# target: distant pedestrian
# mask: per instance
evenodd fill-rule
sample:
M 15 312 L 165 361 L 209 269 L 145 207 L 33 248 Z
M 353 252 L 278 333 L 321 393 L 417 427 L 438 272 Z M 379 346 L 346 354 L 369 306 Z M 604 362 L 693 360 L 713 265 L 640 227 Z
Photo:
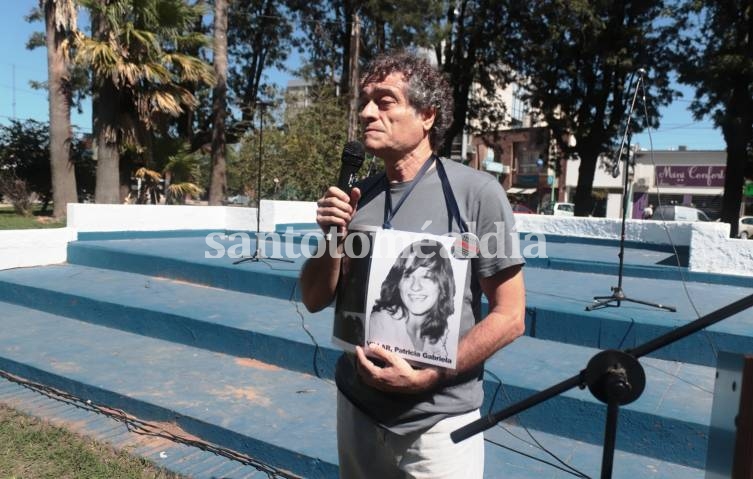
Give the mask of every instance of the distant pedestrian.
M 652 218 L 654 213 L 653 210 L 653 206 L 654 205 L 650 204 L 649 205 L 645 207 L 642 214 L 642 218 L 645 219 L 650 219 Z

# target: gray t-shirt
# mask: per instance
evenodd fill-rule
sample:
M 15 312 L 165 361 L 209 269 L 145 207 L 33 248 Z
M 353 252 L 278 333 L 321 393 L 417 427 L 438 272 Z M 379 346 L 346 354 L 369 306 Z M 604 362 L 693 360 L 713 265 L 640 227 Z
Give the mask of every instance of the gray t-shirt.
M 442 160 L 461 215 L 467 224 L 469 231 L 488 243 L 481 248 L 495 254 L 491 257 L 482 255 L 472 261 L 466 281 L 460 327 L 461 338 L 481 319 L 480 306 L 482 292 L 478 281 L 478 277 L 488 277 L 506 268 L 525 263 L 520 254 L 511 206 L 502 187 L 493 176 L 448 160 Z M 336 382 L 339 389 L 353 404 L 381 425 L 398 434 L 404 434 L 429 428 L 445 417 L 468 412 L 481 406 L 483 399 L 483 365 L 456 378 L 453 383 L 431 393 L 406 395 L 382 392 L 365 385 L 356 373 L 354 355 L 346 353 L 337 361 Z M 441 235 L 451 232 L 460 233 L 459 228 L 448 210 L 437 170 L 435 166 L 417 183 L 391 221 L 392 229 Z M 364 195 L 351 225 L 355 228 L 362 226 L 382 226 L 384 216 L 385 182 L 367 179 L 360 186 Z M 411 182 L 390 185 L 392 205 L 397 205 L 402 195 L 410 187 Z

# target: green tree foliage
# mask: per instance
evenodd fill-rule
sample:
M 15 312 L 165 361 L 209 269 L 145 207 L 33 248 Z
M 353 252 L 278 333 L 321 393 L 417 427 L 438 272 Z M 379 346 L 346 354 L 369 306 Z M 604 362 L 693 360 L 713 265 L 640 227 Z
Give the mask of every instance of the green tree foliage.
M 186 84 L 209 85 L 213 82 L 211 67 L 199 58 L 183 52 L 207 43 L 207 37 L 195 31 L 195 21 L 202 11 L 183 0 L 80 0 L 88 8 L 92 21 L 92 36 L 80 38 L 76 60 L 91 68 L 94 92 L 93 107 L 93 122 L 98 158 L 96 202 L 113 203 L 121 201 L 120 184 L 127 186 L 131 172 L 140 164 L 151 166 L 150 148 L 155 132 L 166 134 L 171 120 L 177 118 L 186 110 L 197 106 L 196 98 Z M 120 153 L 129 147 L 138 161 L 120 170 Z
M 520 83 L 527 88 L 533 108 L 538 109 L 559 142 L 561 151 L 578 154 L 581 160 L 575 200 L 575 215 L 584 216 L 591 212 L 593 200 L 591 193 L 597 159 L 600 154 L 614 150 L 615 141 L 624 131 L 631 100 L 640 68 L 647 69 L 643 85 L 650 126 L 658 125 L 657 108 L 671 101 L 668 75 L 671 69 L 669 39 L 675 32 L 665 17 L 664 1 L 656 0 L 627 1 L 623 0 L 574 1 L 566 0 L 545 0 L 536 2 L 521 2 L 517 24 L 519 33 L 516 39 L 514 67 L 521 73 Z M 634 131 L 639 131 L 647 124 L 640 99 L 631 123 Z M 568 134 L 574 134 L 578 144 L 572 149 L 566 142 Z
M 485 118 L 496 121 L 505 108 L 490 95 L 473 98 L 470 93 L 473 84 L 477 84 L 490 91 L 503 88 L 510 78 L 509 61 L 516 53 L 509 40 L 515 36 L 517 27 L 509 13 L 520 7 L 507 0 L 463 0 L 456 2 L 446 2 L 435 0 L 399 3 L 383 0 L 345 1 L 330 2 L 304 2 L 297 6 L 307 61 L 300 74 L 334 83 L 339 79 L 340 93 L 346 93 L 349 85 L 347 66 L 350 53 L 350 38 L 352 25 L 357 12 L 362 24 L 360 63 L 367 63 L 379 53 L 399 48 L 424 49 L 434 52 L 453 89 L 454 117 L 442 150 L 448 154 L 454 137 L 463 131 L 469 118 Z
M 265 119 L 265 126 L 261 136 L 262 162 L 261 199 L 312 201 L 320 197 L 324 190 L 336 181 L 340 165 L 339 153 L 346 141 L 347 131 L 344 108 L 337 100 L 331 87 L 312 92 L 312 104 L 294 116 L 284 129 L 266 126 L 270 118 Z M 240 146 L 237 158 L 229 160 L 229 182 L 232 191 L 245 193 L 258 202 L 257 186 L 259 161 L 259 128 L 246 136 Z
M 487 126 L 494 130 L 502 128 L 499 123 L 504 112 L 504 105 L 494 100 L 493 92 L 506 86 L 512 75 L 509 65 L 519 54 L 511 40 L 516 37 L 517 25 L 510 15 L 525 7 L 506 0 L 462 0 L 447 7 L 435 48 L 452 89 L 454 103 L 453 122 L 446 135 L 443 153 L 448 154 L 454 138 L 463 132 L 468 119 L 488 118 L 493 122 Z M 474 84 L 479 86 L 486 95 L 471 95 L 471 89 Z
M 339 84 L 341 94 L 346 97 L 350 83 L 347 67 L 350 55 L 350 40 L 356 13 L 362 23 L 360 63 L 368 62 L 379 53 L 393 49 L 419 46 L 431 47 L 438 38 L 437 31 L 445 2 L 434 0 L 420 0 L 409 2 L 395 2 L 384 0 L 319 0 L 315 1 L 291 0 L 291 9 L 296 13 L 302 35 L 301 46 L 304 53 L 304 66 L 299 73 L 305 77 Z
M 677 52 L 679 80 L 697 88 L 691 108 L 696 118 L 710 117 L 716 126 L 721 129 L 727 148 L 726 172 L 721 215 L 721 221 L 731 224 L 731 237 L 737 237 L 739 213 L 744 178 L 753 179 L 753 1 L 749 0 L 711 2 L 686 1 L 679 11 L 679 22 L 683 29 Z
M 236 0 L 231 2 L 228 14 L 228 50 L 230 65 L 228 76 L 232 105 L 241 113 L 240 124 L 236 126 L 241 132 L 250 128 L 256 110 L 255 103 L 272 86 L 264 83 L 264 73 L 272 68 L 285 71 L 285 63 L 293 47 L 296 43 L 292 15 L 285 1 L 277 0 L 258 0 L 244 1 Z
M 14 189 L 16 200 L 23 204 L 31 193 L 35 193 L 42 203 L 42 213 L 46 212 L 48 206 L 52 198 L 52 180 L 49 153 L 50 136 L 48 124 L 32 120 L 18 121 L 13 119 L 9 124 L 0 126 L 0 169 L 6 180 L 11 179 L 12 183 L 5 183 Z M 76 170 L 79 200 L 85 200 L 92 190 L 93 185 L 94 167 L 89 150 L 82 139 L 74 138 L 71 147 L 71 158 Z M 24 207 L 20 207 L 19 212 L 23 214 Z M 0 192 L 7 197 L 7 192 Z M 23 182 L 23 186 L 18 181 Z

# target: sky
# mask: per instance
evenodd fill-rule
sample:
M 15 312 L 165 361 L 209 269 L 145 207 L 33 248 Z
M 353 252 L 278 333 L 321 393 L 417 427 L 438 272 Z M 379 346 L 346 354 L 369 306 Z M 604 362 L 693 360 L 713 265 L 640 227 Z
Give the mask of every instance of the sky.
M 46 90 L 33 90 L 29 84 L 29 80 L 46 81 L 46 52 L 43 47 L 29 52 L 24 45 L 33 31 L 43 31 L 42 22 L 31 24 L 23 19 L 39 0 L 0 0 L 4 13 L 0 17 L 0 123 L 5 124 L 13 117 L 20 120 L 29 118 L 41 121 L 48 121 L 49 116 Z M 647 133 L 633 135 L 632 141 L 643 149 L 665 150 L 676 149 L 680 146 L 686 146 L 688 150 L 722 150 L 726 147 L 720 131 L 709 120 L 695 121 L 687 108 L 694 92 L 692 88 L 675 85 L 685 96 L 661 110 L 662 117 L 660 128 Z M 82 132 L 91 132 L 91 106 L 87 101 L 81 114 L 73 110 L 71 116 L 73 124 Z M 289 77 L 277 74 L 274 79 L 284 87 Z

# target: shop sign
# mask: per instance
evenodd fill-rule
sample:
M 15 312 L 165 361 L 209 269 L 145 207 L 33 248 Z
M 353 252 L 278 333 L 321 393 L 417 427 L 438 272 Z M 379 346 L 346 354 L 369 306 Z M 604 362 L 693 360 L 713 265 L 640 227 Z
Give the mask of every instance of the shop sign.
M 515 182 L 517 186 L 525 187 L 538 186 L 539 179 L 539 175 L 517 175 L 517 181 Z
M 700 187 L 724 187 L 725 172 L 726 166 L 718 165 L 658 165 L 655 169 L 655 184 L 660 187 L 675 186 Z

